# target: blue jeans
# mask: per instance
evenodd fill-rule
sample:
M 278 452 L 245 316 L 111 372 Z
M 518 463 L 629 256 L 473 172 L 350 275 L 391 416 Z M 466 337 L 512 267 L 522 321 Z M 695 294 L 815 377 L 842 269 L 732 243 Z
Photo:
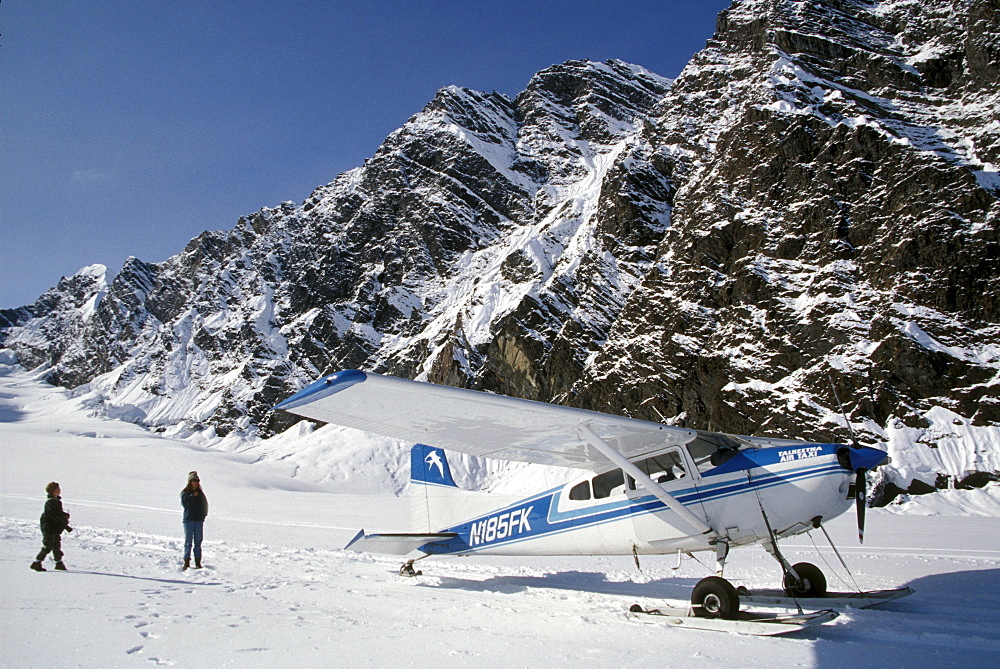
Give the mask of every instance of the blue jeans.
M 203 531 L 204 521 L 199 521 L 195 522 L 183 522 L 185 536 L 184 553 L 184 559 L 190 559 L 193 550 L 195 560 L 200 562 L 202 555 L 201 545 L 203 538 Z

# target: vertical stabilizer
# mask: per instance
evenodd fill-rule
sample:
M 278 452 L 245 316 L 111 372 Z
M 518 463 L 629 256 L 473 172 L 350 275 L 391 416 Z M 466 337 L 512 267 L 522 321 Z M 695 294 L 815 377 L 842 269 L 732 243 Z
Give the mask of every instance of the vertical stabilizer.
M 429 532 L 432 528 L 440 529 L 456 516 L 454 501 L 460 491 L 453 478 L 444 450 L 421 444 L 415 444 L 411 450 L 411 528 L 417 532 Z
M 417 443 L 411 450 L 411 483 L 430 486 L 458 488 L 452 476 L 444 450 Z

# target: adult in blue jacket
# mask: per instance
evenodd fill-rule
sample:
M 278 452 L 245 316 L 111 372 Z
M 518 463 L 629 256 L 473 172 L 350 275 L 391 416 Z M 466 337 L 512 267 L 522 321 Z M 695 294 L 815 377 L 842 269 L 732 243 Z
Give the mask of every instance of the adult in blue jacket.
M 192 549 L 195 562 L 195 568 L 202 568 L 202 543 L 204 522 L 208 512 L 208 505 L 207 498 L 200 485 L 200 479 L 196 471 L 191 471 L 188 476 L 188 483 L 181 493 L 181 502 L 183 509 L 183 523 L 185 536 L 183 570 L 190 568 L 190 560 L 192 556 Z

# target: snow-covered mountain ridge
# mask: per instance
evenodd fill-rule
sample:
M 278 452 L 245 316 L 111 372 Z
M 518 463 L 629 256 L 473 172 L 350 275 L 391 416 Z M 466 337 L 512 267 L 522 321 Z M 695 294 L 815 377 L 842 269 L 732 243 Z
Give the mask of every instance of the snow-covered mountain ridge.
M 353 367 L 710 429 L 824 439 L 847 437 L 835 392 L 863 440 L 888 440 L 895 462 L 882 472 L 895 486 L 914 492 L 1000 474 L 1000 177 L 1000 11 L 992 0 L 865 1 L 744 0 L 720 15 L 717 33 L 673 83 L 629 63 L 573 61 L 540 71 L 516 99 L 449 86 L 393 134 L 364 165 L 315 190 L 303 204 L 285 203 L 242 218 L 232 230 L 204 233 L 163 264 L 130 259 L 112 281 L 97 267 L 64 279 L 32 305 L 0 312 L 0 340 L 26 368 L 44 367 L 50 381 L 96 394 L 104 413 L 178 433 L 243 443 L 287 429 L 292 419 L 269 408 L 323 372 Z

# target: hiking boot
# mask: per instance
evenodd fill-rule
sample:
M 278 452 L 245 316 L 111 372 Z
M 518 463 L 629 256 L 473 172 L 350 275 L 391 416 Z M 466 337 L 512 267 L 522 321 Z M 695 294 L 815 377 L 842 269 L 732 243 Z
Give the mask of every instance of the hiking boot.
M 190 568 L 190 560 L 189 558 L 185 558 L 183 562 L 182 570 L 186 570 Z
M 201 569 L 202 567 L 201 559 L 199 558 L 195 558 L 195 568 L 197 569 Z
M 65 565 L 62 561 L 58 561 L 55 566 L 55 570 L 62 571 L 66 571 L 67 569 Z
M 36 571 L 41 572 L 47 571 L 42 565 L 40 561 L 34 561 L 30 566 L 31 569 Z

